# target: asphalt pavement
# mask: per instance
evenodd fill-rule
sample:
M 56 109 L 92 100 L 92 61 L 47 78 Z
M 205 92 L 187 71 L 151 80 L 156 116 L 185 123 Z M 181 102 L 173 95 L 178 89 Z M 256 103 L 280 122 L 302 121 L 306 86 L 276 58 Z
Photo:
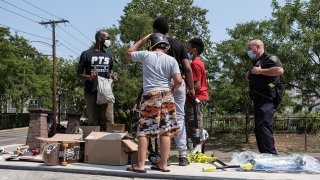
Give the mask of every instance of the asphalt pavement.
M 168 167 L 171 171 L 169 172 L 163 172 L 151 170 L 151 164 L 146 161 L 146 167 L 147 173 L 138 173 L 126 171 L 127 166 L 117 166 L 101 165 L 81 163 L 68 164 L 67 166 L 48 166 L 41 162 L 35 162 L 14 160 L 12 161 L 0 161 L 0 180 L 13 179 L 48 179 L 53 180 L 57 179 L 61 180 L 66 179 L 88 179 L 86 180 L 106 178 L 109 179 L 121 180 L 134 179 L 138 180 L 143 179 L 210 179 L 221 179 L 225 180 L 244 179 L 250 179 L 254 180 L 261 179 L 284 179 L 297 180 L 306 179 L 311 180 L 316 179 L 320 179 L 320 174 L 303 172 L 278 172 L 256 171 L 248 171 L 231 168 L 214 170 L 216 171 L 203 172 L 202 168 L 214 166 L 210 163 L 193 163 L 187 166 L 179 166 L 174 164 Z M 215 151 L 209 151 L 205 154 L 212 154 L 220 160 L 228 164 L 232 158 L 233 152 Z M 22 128 L 18 128 L 16 129 L 0 131 L 0 134 L 22 130 Z M 320 153 L 310 153 L 307 155 L 320 158 Z M 18 147 L 15 143 L 12 147 Z M 172 153 L 177 153 L 173 151 Z

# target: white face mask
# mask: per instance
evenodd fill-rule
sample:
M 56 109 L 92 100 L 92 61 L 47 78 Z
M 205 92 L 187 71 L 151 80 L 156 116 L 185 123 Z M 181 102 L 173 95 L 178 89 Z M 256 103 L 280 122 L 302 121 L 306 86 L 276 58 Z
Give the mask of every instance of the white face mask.
M 193 62 L 192 61 L 193 55 L 192 56 L 189 52 L 188 55 L 189 61 Z
M 193 61 L 192 60 L 193 58 L 193 54 L 189 54 L 194 51 L 193 50 L 193 49 L 189 52 L 188 51 L 188 56 L 189 60 Z
M 106 48 L 110 47 L 111 41 L 109 40 L 105 40 L 104 45 Z

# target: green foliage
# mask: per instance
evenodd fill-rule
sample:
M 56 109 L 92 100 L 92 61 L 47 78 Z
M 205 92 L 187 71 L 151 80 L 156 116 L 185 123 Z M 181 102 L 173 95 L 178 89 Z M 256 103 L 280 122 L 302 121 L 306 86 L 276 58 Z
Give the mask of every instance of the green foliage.
M 282 7 L 274 0 L 273 0 L 272 5 L 274 9 L 273 16 L 273 26 L 272 30 L 274 33 L 274 38 L 279 46 L 278 53 L 285 69 L 285 73 L 283 81 L 288 89 L 296 87 L 302 90 L 302 94 L 296 98 L 302 102 L 298 104 L 302 107 L 308 107 L 313 106 L 315 102 L 314 99 L 319 99 L 320 97 L 319 81 L 320 77 L 320 40 L 320 23 L 319 25 L 320 18 L 319 14 L 320 6 L 318 0 L 303 1 L 297 0 Z
M 84 88 L 84 81 L 78 79 L 76 74 L 78 66 L 79 59 L 76 60 L 72 59 L 66 59 L 60 58 L 58 59 L 57 68 L 57 89 L 60 88 L 62 89 L 61 102 L 61 106 L 63 106 L 67 113 L 78 113 L 85 114 Z
M 254 39 L 261 39 L 264 43 L 266 51 L 279 57 L 284 68 L 285 73 L 281 77 L 283 91 L 290 90 L 296 87 L 302 90 L 302 95 L 296 97 L 299 103 L 284 93 L 284 97 L 280 107 L 279 113 L 285 112 L 285 107 L 289 106 L 293 107 L 294 112 L 301 111 L 304 107 L 309 107 L 315 104 L 314 100 L 320 98 L 320 91 L 319 87 L 320 71 L 319 65 L 320 59 L 320 47 L 319 0 L 302 1 L 297 0 L 282 7 L 275 0 L 271 4 L 274 10 L 272 14 L 273 18 L 268 20 L 254 21 L 244 23 L 240 23 L 233 29 L 226 29 L 231 38 L 216 44 L 213 59 L 207 63 L 212 65 L 207 67 L 210 79 L 210 98 L 214 100 L 213 105 L 219 114 L 240 112 L 245 113 L 251 112 L 252 108 L 248 94 L 248 89 L 245 77 L 245 73 L 251 66 L 251 61 L 247 55 L 247 43 Z
M 50 60 L 42 55 L 42 54 L 36 51 L 36 49 L 29 45 L 27 40 L 17 35 L 11 35 L 9 29 L 4 28 L 0 28 L 0 68 L 1 72 L 0 79 L 1 79 L 0 86 L 0 106 L 1 108 L 4 102 L 10 102 L 14 104 L 17 109 L 17 112 L 22 111 L 23 107 L 28 107 L 28 103 L 30 98 L 34 98 L 45 99 L 47 95 L 50 91 L 50 75 L 49 70 L 50 64 Z
M 0 130 L 2 129 L 6 129 L 22 127 L 26 127 L 28 126 L 30 121 L 30 117 L 29 114 L 1 114 L 0 117 Z
M 208 53 L 212 50 L 209 35 L 210 32 L 207 27 L 208 22 L 205 17 L 207 10 L 192 5 L 194 1 L 190 0 L 176 1 L 170 0 L 166 1 L 146 0 L 134 0 L 124 8 L 124 15 L 120 17 L 119 28 L 114 26 L 105 30 L 111 35 L 112 46 L 108 49 L 114 57 L 115 64 L 114 67 L 114 73 L 118 75 L 119 82 L 114 85 L 114 94 L 116 99 L 115 108 L 115 122 L 120 123 L 128 124 L 129 115 L 129 111 L 132 107 L 137 96 L 142 86 L 142 67 L 141 63 L 135 63 L 124 58 L 124 54 L 131 45 L 139 40 L 143 37 L 153 32 L 152 24 L 155 19 L 159 17 L 167 17 L 170 27 L 169 35 L 179 40 L 185 44 L 193 37 L 200 37 L 205 41 L 206 49 L 204 56 L 205 59 L 209 58 Z

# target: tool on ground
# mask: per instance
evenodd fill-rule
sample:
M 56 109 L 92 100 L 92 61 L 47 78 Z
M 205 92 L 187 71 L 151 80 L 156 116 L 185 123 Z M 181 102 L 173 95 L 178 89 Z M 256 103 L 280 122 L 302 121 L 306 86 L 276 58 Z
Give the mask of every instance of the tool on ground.
M 206 172 L 215 170 L 219 169 L 232 168 L 239 168 L 243 169 L 248 170 L 248 171 L 252 169 L 252 164 L 250 163 L 238 165 L 228 165 L 222 162 L 225 165 L 220 166 L 216 166 L 210 167 L 202 168 L 203 172 Z

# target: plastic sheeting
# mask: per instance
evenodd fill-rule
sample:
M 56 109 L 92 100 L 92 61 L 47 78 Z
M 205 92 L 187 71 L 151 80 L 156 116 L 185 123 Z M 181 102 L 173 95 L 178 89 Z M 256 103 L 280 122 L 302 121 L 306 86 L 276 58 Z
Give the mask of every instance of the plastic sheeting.
M 301 172 L 316 173 L 320 173 L 320 162 L 312 156 L 306 155 L 293 154 L 289 155 L 284 155 L 262 154 L 258 154 L 253 152 L 247 151 L 246 152 L 236 153 L 233 154 L 232 159 L 230 163 L 234 165 L 239 164 L 251 163 L 253 165 L 252 170 L 256 170 L 276 172 L 284 172 L 282 171 L 291 172 L 298 172 L 303 171 Z

